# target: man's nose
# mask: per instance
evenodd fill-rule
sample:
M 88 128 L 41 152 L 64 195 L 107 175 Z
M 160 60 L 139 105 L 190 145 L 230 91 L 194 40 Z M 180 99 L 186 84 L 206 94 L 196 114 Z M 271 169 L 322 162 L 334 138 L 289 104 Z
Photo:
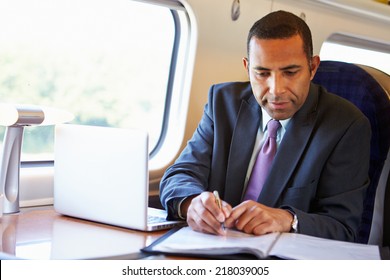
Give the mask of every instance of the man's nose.
M 272 95 L 277 96 L 278 96 L 282 95 L 285 91 L 285 83 L 283 78 L 282 75 L 278 74 L 273 74 L 275 75 L 271 75 L 271 76 L 268 82 L 269 82 L 269 91 Z

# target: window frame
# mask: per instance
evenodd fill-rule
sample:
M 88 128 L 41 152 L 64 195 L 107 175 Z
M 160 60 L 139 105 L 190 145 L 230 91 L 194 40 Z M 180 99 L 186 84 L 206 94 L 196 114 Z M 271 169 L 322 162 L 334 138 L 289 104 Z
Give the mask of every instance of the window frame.
M 189 102 L 193 69 L 194 69 L 195 54 L 197 42 L 197 29 L 195 16 L 191 8 L 180 0 L 128 0 L 148 3 L 166 7 L 170 9 L 174 20 L 175 31 L 172 57 L 171 61 L 166 94 L 166 101 L 164 106 L 162 123 L 160 135 L 155 146 L 149 153 L 149 171 L 150 195 L 155 195 L 158 190 L 158 184 L 161 177 L 167 166 L 173 161 L 180 149 L 184 138 Z M 34 161 L 25 161 L 21 162 L 19 198 L 20 196 L 20 207 L 40 206 L 53 204 L 54 166 L 54 160 L 38 160 Z M 181 34 L 184 30 L 185 35 Z
M 373 67 L 381 71 L 390 75 L 385 69 L 388 68 L 377 63 L 372 63 L 376 60 L 370 60 L 370 62 L 365 62 L 359 57 L 355 57 L 351 58 L 347 56 L 341 58 L 336 55 L 328 55 L 329 51 L 325 49 L 327 45 L 337 45 L 343 48 L 351 48 L 355 49 L 362 50 L 362 52 L 374 52 L 386 54 L 390 54 L 390 45 L 388 42 L 384 42 L 351 34 L 337 32 L 331 34 L 324 42 L 321 47 L 319 54 L 322 60 L 338 60 L 342 61 L 356 64 L 360 64 L 368 66 Z

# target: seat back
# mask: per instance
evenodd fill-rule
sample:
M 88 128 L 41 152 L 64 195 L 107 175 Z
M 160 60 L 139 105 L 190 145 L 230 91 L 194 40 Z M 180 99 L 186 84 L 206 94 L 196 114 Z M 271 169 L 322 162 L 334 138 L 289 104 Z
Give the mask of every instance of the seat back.
M 384 202 L 383 221 L 383 235 L 382 246 L 385 247 L 390 247 L 390 178 L 389 174 L 390 172 L 388 170 L 387 176 L 387 180 L 386 189 L 384 197 Z
M 382 235 L 383 231 L 383 209 L 384 199 L 383 195 L 389 175 L 389 164 L 385 165 L 386 158 L 388 158 L 390 142 L 390 76 L 376 69 L 370 67 L 337 61 L 322 61 L 314 78 L 313 82 L 324 86 L 328 91 L 338 95 L 354 103 L 366 116 L 369 120 L 371 125 L 372 133 L 370 152 L 370 165 L 369 170 L 370 184 L 368 188 L 364 202 L 364 207 L 357 241 L 361 243 L 368 243 L 370 236 L 374 210 L 374 205 L 379 206 L 382 204 L 382 209 L 377 210 L 376 214 L 381 225 L 375 225 L 376 235 Z M 377 237 L 370 242 L 382 245 L 382 237 Z M 378 197 L 376 202 L 376 198 L 377 189 L 383 190 L 382 197 Z

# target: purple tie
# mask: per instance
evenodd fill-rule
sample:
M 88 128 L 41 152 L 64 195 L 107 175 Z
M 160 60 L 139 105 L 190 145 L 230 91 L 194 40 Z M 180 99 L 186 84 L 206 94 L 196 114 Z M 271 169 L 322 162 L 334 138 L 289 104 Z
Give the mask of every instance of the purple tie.
M 257 201 L 259 195 L 263 187 L 263 185 L 266 179 L 274 157 L 276 153 L 277 146 L 276 139 L 277 131 L 281 125 L 280 125 L 279 121 L 274 120 L 270 120 L 267 125 L 268 129 L 268 134 L 254 164 L 250 178 L 247 187 L 246 193 L 243 200 L 252 200 Z

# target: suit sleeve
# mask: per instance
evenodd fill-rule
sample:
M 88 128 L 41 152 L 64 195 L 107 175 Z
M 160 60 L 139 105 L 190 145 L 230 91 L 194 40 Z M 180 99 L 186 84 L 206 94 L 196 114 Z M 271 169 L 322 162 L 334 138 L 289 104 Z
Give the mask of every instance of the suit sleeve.
M 163 206 L 168 212 L 168 218 L 177 218 L 177 214 L 176 203 L 186 197 L 199 194 L 207 189 L 208 181 L 209 177 L 214 137 L 214 128 L 212 107 L 213 97 L 213 87 L 211 87 L 209 94 L 209 102 L 205 106 L 203 115 L 199 124 L 192 137 L 174 164 L 167 169 L 160 183 L 160 198 Z

